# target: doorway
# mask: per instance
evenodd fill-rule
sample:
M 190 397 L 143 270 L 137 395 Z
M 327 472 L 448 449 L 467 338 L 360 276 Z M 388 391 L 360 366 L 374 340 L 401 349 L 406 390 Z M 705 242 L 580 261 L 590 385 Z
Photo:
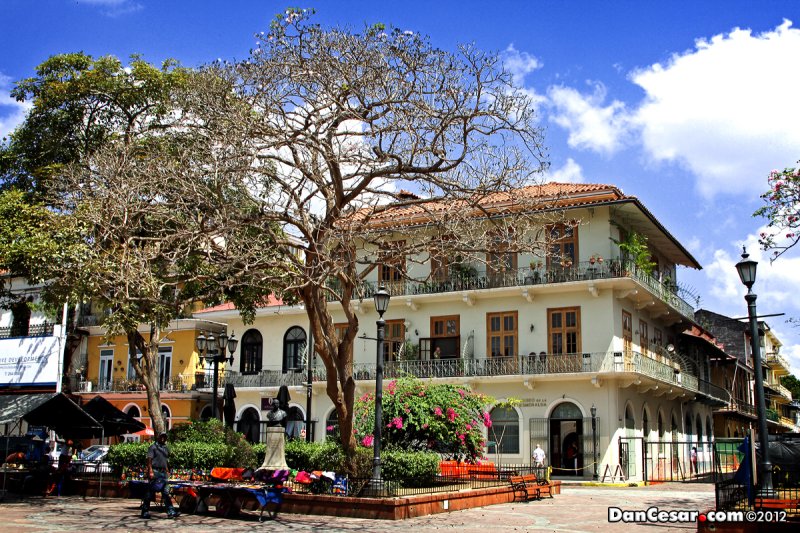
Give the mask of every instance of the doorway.
M 583 450 L 582 446 L 584 442 L 584 419 L 578 406 L 571 402 L 561 402 L 552 412 L 549 419 L 549 446 L 551 454 L 550 464 L 553 468 L 553 474 L 565 476 L 583 476 L 584 460 L 584 453 L 591 453 L 591 450 Z

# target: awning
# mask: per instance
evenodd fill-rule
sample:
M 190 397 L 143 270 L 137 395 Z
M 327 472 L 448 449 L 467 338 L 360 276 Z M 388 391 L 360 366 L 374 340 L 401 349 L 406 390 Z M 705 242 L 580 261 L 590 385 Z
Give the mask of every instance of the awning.
M 17 422 L 24 415 L 30 411 L 38 407 L 53 397 L 55 393 L 51 392 L 49 393 L 17 394 L 0 395 L 0 424 L 4 424 Z
M 144 429 L 146 425 L 137 420 L 126 413 L 120 410 L 101 396 L 96 396 L 84 405 L 83 409 L 104 427 L 104 437 L 115 436 L 136 432 Z
M 48 400 L 27 413 L 22 417 L 30 424 L 48 427 L 64 438 L 83 439 L 99 437 L 103 436 L 103 428 L 101 424 L 62 392 L 53 396 Z

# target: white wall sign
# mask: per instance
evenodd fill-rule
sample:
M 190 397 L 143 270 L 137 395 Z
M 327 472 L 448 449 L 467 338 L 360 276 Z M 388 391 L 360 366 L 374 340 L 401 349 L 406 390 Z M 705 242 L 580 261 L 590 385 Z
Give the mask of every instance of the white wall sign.
M 61 345 L 59 337 L 55 336 L 35 337 L 0 339 L 0 388 L 37 385 L 35 386 L 50 385 L 55 386 L 58 380 L 58 372 L 61 355 Z

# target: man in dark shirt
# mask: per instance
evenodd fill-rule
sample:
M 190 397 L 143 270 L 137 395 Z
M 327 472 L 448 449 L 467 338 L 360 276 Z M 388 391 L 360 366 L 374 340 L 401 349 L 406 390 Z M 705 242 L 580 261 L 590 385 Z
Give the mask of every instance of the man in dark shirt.
M 141 516 L 146 519 L 150 517 L 150 501 L 154 498 L 156 491 L 161 493 L 162 502 L 165 506 L 167 510 L 167 517 L 172 518 L 176 517 L 180 514 L 174 507 L 170 497 L 168 488 L 169 468 L 169 449 L 166 444 L 167 434 L 163 432 L 159 434 L 157 441 L 152 444 L 148 450 L 147 457 L 147 472 L 150 483 L 145 500 L 142 503 L 142 509 Z

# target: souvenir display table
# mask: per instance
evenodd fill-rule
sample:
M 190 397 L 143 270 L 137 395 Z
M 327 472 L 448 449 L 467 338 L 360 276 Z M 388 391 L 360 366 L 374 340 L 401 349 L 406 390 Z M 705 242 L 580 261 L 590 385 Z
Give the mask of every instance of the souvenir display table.
M 263 522 L 265 513 L 268 518 L 274 519 L 280 510 L 283 500 L 283 493 L 290 491 L 283 484 L 288 477 L 288 471 L 274 471 L 263 481 L 244 481 L 240 476 L 241 472 L 231 474 L 229 470 L 244 470 L 242 469 L 214 469 L 211 477 L 231 480 L 226 482 L 202 481 L 172 479 L 168 481 L 171 491 L 181 512 L 194 514 L 207 512 L 210 506 L 214 506 L 216 514 L 225 517 L 232 517 L 237 515 L 241 509 L 259 510 L 259 519 Z M 149 482 L 144 480 L 130 480 L 130 496 L 136 498 L 146 498 Z

